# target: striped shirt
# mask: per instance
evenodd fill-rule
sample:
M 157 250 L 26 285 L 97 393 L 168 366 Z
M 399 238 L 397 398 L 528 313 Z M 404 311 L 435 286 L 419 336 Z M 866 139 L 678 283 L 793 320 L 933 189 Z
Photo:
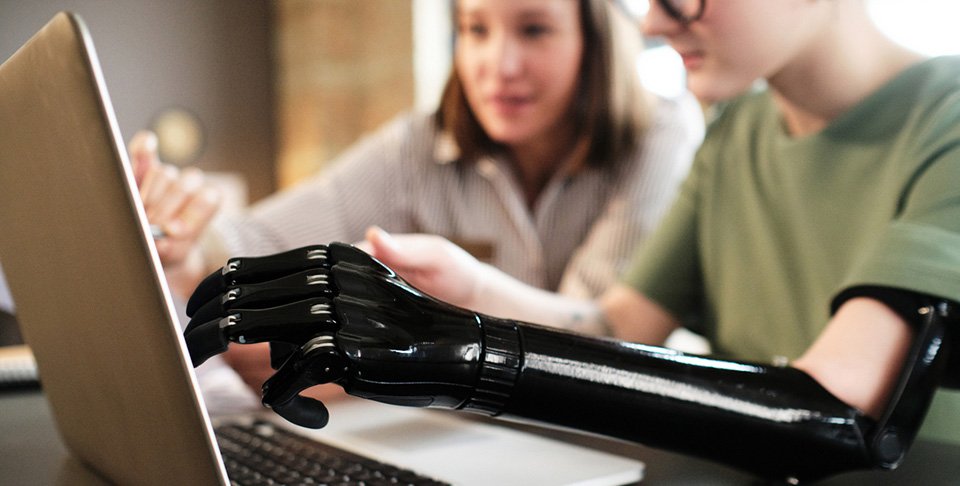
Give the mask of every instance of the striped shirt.
M 585 167 L 575 171 L 560 170 L 550 180 L 532 209 L 527 205 L 513 170 L 502 157 L 485 157 L 471 163 L 458 160 L 452 138 L 438 131 L 431 115 L 405 113 L 359 141 L 325 169 L 307 181 L 260 201 L 242 214 L 217 217 L 204 239 L 204 251 L 213 270 L 232 256 L 254 256 L 335 241 L 354 243 L 363 239 L 366 228 L 375 224 L 392 233 L 425 233 L 443 236 L 525 283 L 579 297 L 595 297 L 617 280 L 639 243 L 652 231 L 668 208 L 703 136 L 703 118 L 696 101 L 690 96 L 675 100 L 659 99 L 651 126 L 630 159 L 606 168 Z

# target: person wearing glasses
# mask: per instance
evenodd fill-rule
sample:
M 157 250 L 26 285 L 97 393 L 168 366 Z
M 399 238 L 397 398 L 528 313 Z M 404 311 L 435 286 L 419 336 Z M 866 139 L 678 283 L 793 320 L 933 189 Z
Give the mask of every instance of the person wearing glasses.
M 401 405 L 444 407 L 548 422 L 701 456 L 792 483 L 861 468 L 894 469 L 903 460 L 924 418 L 960 418 L 945 389 L 960 387 L 960 83 L 960 57 L 925 58 L 892 42 L 871 23 L 862 0 L 656 0 L 642 21 L 646 35 L 662 37 L 682 56 L 691 92 L 717 109 L 691 171 L 664 222 L 639 251 L 621 282 L 596 300 L 578 300 L 526 286 L 435 235 L 393 235 L 372 227 L 363 246 L 377 261 L 351 247 L 334 244 L 317 250 L 323 257 L 305 262 L 296 254 L 274 256 L 287 269 L 315 268 L 332 282 L 321 289 L 289 291 L 290 301 L 319 295 L 324 322 L 307 329 L 291 318 L 283 329 L 237 320 L 251 308 L 278 302 L 256 298 L 234 306 L 228 292 L 277 285 L 244 269 L 257 267 L 241 257 L 197 289 L 186 339 L 196 362 L 239 338 L 282 341 L 299 345 L 264 387 L 264 402 L 293 422 L 322 427 L 324 409 L 298 393 L 314 384 L 336 382 L 350 394 Z M 661 348 L 668 334 L 685 325 L 694 326 L 710 339 L 715 356 L 697 356 Z M 604 332 L 617 339 L 599 338 L 571 331 Z M 956 434 L 947 423 L 941 433 Z
M 926 297 L 960 302 L 960 60 L 956 56 L 927 59 L 892 42 L 873 25 L 861 0 L 774 2 L 763 0 L 660 0 L 652 3 L 642 25 L 646 36 L 661 36 L 682 56 L 690 91 L 718 109 L 691 173 L 666 220 L 642 250 L 621 282 L 597 302 L 574 302 L 517 285 L 461 254 L 430 238 L 370 232 L 372 254 L 430 295 L 481 312 L 574 329 L 603 329 L 623 340 L 660 346 L 673 330 L 690 323 L 710 339 L 714 353 L 743 360 L 784 363 L 808 375 L 837 398 L 877 420 L 888 410 L 918 331 L 911 299 Z M 952 389 L 938 392 L 924 434 L 940 439 L 960 441 L 960 401 Z

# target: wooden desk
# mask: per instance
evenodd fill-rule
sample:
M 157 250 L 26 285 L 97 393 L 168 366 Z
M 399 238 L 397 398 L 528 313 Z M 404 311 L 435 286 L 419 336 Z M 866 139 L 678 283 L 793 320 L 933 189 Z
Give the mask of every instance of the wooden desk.
M 45 485 L 60 486 L 100 486 L 106 483 L 72 456 L 59 439 L 45 396 L 39 391 L 19 391 L 0 394 L 0 484 L 15 486 Z M 644 486 L 712 486 L 757 485 L 762 483 L 741 472 L 713 463 L 637 445 L 554 430 L 546 430 L 524 425 L 510 426 L 639 459 L 647 464 Z M 941 444 L 930 442 L 918 442 L 902 466 L 894 472 L 863 472 L 844 474 L 816 484 L 816 486 L 901 485 L 960 485 L 960 446 Z

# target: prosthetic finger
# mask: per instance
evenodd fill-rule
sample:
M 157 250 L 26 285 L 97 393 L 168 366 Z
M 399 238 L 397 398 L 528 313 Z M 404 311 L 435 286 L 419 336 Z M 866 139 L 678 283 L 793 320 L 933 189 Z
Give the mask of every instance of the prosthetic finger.
M 192 314 L 192 320 L 204 322 L 225 316 L 233 309 L 254 309 L 274 307 L 312 297 L 323 297 L 332 298 L 336 292 L 329 283 L 329 269 L 319 268 L 307 270 L 287 276 L 264 282 L 232 284 L 224 288 L 224 293 L 210 300 Z
M 328 269 L 337 263 L 349 264 L 367 273 L 396 276 L 391 270 L 362 251 L 350 245 L 335 242 L 328 245 L 314 245 L 268 256 L 233 258 L 221 269 L 209 275 L 200 283 L 188 302 L 186 312 L 192 318 L 204 307 L 209 307 L 213 312 L 221 309 L 214 302 L 224 303 L 237 288 L 246 289 L 243 294 L 252 294 L 254 299 L 260 301 L 260 305 L 275 300 L 293 301 L 304 292 L 316 295 L 310 285 L 318 284 L 317 280 L 302 281 L 292 275 L 299 274 L 306 278 L 319 278 L 325 273 L 320 269 Z M 247 297 L 234 296 L 243 299 Z
M 253 283 L 270 281 L 309 269 L 328 267 L 332 264 L 328 258 L 328 247 L 324 245 L 315 245 L 273 255 L 258 257 L 233 258 L 220 270 L 209 275 L 200 283 L 187 303 L 186 314 L 191 317 L 202 307 L 212 300 L 222 298 L 229 286 L 241 283 Z
M 278 342 L 298 345 L 308 340 L 320 332 L 333 332 L 340 326 L 331 309 L 330 299 L 322 297 L 316 297 L 285 305 L 264 309 L 241 309 L 233 310 L 224 317 L 200 323 L 193 318 L 183 334 L 195 367 L 213 356 L 226 351 L 231 341 L 243 344 L 262 342 Z
M 323 333 L 305 344 L 296 351 L 263 386 L 263 404 L 273 409 L 287 420 L 298 425 L 310 428 L 323 428 L 328 420 L 328 412 L 320 401 L 299 395 L 302 391 L 315 385 L 334 382 L 341 379 L 349 370 L 349 364 L 341 355 L 337 348 L 334 335 L 330 333 Z

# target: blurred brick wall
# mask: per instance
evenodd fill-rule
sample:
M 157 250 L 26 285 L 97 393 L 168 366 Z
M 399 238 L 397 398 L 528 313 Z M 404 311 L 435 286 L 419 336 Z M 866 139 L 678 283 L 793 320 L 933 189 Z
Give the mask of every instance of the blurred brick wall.
M 414 98 L 412 1 L 400 0 L 281 0 L 274 3 L 275 33 L 275 87 L 277 118 L 277 182 L 281 188 L 314 173 L 365 133 L 373 130 L 400 112 L 412 108 Z

